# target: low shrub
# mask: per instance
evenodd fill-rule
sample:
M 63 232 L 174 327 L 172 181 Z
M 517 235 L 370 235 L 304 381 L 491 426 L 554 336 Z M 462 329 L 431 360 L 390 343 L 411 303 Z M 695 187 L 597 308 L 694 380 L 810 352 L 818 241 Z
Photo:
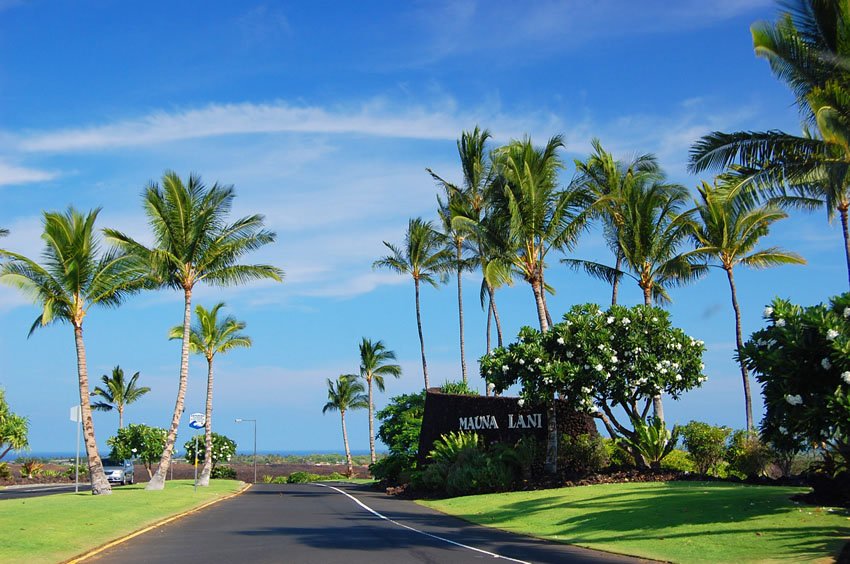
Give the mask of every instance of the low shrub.
M 566 471 L 581 475 L 585 475 L 597 472 L 609 464 L 609 454 L 605 444 L 599 435 L 582 434 L 575 437 L 565 434 L 561 438 L 558 452 L 559 456 L 559 467 Z
M 329 474 L 320 476 L 320 480 L 325 481 L 332 481 L 347 480 L 348 477 L 340 473 L 334 471 Z
M 12 478 L 12 474 L 7 462 L 2 462 L 0 465 L 0 480 L 8 480 Z
M 691 421 L 681 428 L 684 444 L 700 474 L 706 475 L 712 470 L 716 471 L 723 459 L 726 449 L 726 441 L 731 432 L 728 427 L 716 426 L 696 421 Z
M 270 475 L 263 475 L 261 478 L 262 483 L 266 484 L 270 484 L 275 483 L 275 477 Z
M 632 424 L 634 428 L 634 437 L 623 437 L 618 440 L 622 447 L 629 450 L 640 466 L 647 464 L 654 469 L 661 468 L 661 462 L 675 447 L 678 441 L 680 430 L 678 426 L 674 426 L 672 431 L 667 429 L 665 423 L 657 417 L 651 417 L 647 422 L 640 419 L 632 419 Z
M 455 382 L 446 382 L 441 386 L 440 391 L 445 394 L 466 395 L 476 396 L 480 395 L 478 391 L 471 388 L 469 386 L 466 382 L 460 381 Z
M 763 475 L 766 467 L 771 461 L 773 453 L 769 447 L 763 443 L 755 433 L 748 433 L 742 429 L 733 433 L 729 440 L 725 458 L 729 465 L 729 471 L 746 478 L 755 478 Z
M 615 440 L 608 438 L 603 438 L 602 441 L 606 449 L 610 465 L 621 468 L 630 468 L 635 466 L 634 458 L 630 453 L 619 445 Z
M 308 483 L 318 481 L 320 478 L 320 475 L 304 471 L 298 471 L 291 474 L 287 477 L 287 483 L 291 484 Z
M 84 464 L 80 464 L 77 468 L 77 472 L 75 475 L 75 469 L 74 464 L 64 471 L 64 475 L 70 480 L 74 480 L 76 475 L 81 479 L 85 479 L 88 475 L 88 467 Z
M 410 480 L 410 476 L 416 465 L 416 457 L 401 453 L 392 453 L 380 459 L 368 467 L 372 477 L 379 481 L 388 485 L 396 485 L 404 483 Z
M 688 453 L 680 449 L 674 449 L 664 459 L 660 466 L 664 469 L 692 473 L 697 471 L 696 465 Z
M 433 462 L 453 463 L 464 450 L 474 450 L 479 448 L 480 440 L 478 434 L 473 432 L 450 432 L 443 435 L 433 443 L 433 447 L 428 456 Z
M 495 491 L 507 490 L 513 481 L 513 476 L 509 467 L 490 456 L 485 451 L 474 449 L 467 449 L 460 454 L 457 459 L 448 469 L 445 481 L 445 492 L 451 496 L 458 496 Z
M 214 466 L 211 472 L 211 479 L 237 479 L 237 474 L 235 469 L 229 466 Z
M 20 474 L 22 479 L 27 479 L 36 478 L 42 474 L 44 466 L 44 464 L 36 460 L 26 460 L 21 463 Z

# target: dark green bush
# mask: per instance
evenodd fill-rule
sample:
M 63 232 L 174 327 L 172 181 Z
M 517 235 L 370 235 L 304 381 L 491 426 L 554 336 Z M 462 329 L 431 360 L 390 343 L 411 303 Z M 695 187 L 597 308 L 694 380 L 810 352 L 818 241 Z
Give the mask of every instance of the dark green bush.
M 12 474 L 6 462 L 2 462 L 0 465 L 0 480 L 7 480 L 12 478 Z
M 608 450 L 599 435 L 584 434 L 574 437 L 564 433 L 559 446 L 559 467 L 566 471 L 581 475 L 585 475 L 597 472 L 609 464 Z
M 317 474 L 311 473 L 304 471 L 299 471 L 293 473 L 289 475 L 287 479 L 287 483 L 291 484 L 308 483 L 318 481 L 321 477 Z
M 726 460 L 729 465 L 729 470 L 743 477 L 754 478 L 763 475 L 766 467 L 771 461 L 773 453 L 769 447 L 763 443 L 755 433 L 749 434 L 745 431 L 739 430 L 733 433 L 730 439 L 726 454 Z
M 602 441 L 606 449 L 610 465 L 612 466 L 624 468 L 630 468 L 635 466 L 634 458 L 629 452 L 620 446 L 617 442 L 609 438 L 603 438 Z
M 700 474 L 705 475 L 716 469 L 723 459 L 726 450 L 725 445 L 727 438 L 732 430 L 726 427 L 713 426 L 702 422 L 692 421 L 681 428 L 684 445 L 694 462 Z
M 476 396 L 480 395 L 478 391 L 470 388 L 468 384 L 462 381 L 455 382 L 446 382 L 440 387 L 441 392 L 445 394 L 466 395 Z
M 454 464 L 449 467 L 445 482 L 445 492 L 451 496 L 458 496 L 495 491 L 501 491 L 509 488 L 513 480 L 513 476 L 509 467 L 503 464 L 482 450 L 472 449 L 467 449 L 460 454 Z
M 410 479 L 410 473 L 415 468 L 416 462 L 415 457 L 401 453 L 392 453 L 380 459 L 369 467 L 372 476 L 377 480 L 391 485 L 395 485 L 403 483 Z
M 332 472 L 329 474 L 320 476 L 320 480 L 325 481 L 333 481 L 344 480 L 348 479 L 347 476 L 337 472 Z
M 376 416 L 381 422 L 378 429 L 377 436 L 388 447 L 390 454 L 405 454 L 415 458 L 417 454 L 425 400 L 425 391 L 415 394 L 407 394 L 391 398 L 389 405 L 377 412 Z
M 661 464 L 661 468 L 665 469 L 691 473 L 697 471 L 697 468 L 689 454 L 683 450 L 679 449 L 674 449 L 664 459 Z
M 229 466 L 214 466 L 211 472 L 211 479 L 237 479 L 237 474 L 235 469 Z

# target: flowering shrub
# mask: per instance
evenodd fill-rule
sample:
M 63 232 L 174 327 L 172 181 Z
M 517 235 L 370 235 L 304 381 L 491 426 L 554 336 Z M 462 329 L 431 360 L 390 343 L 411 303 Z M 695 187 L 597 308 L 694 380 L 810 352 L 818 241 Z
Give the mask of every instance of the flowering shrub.
M 227 462 L 233 457 L 236 451 L 236 442 L 223 435 L 213 432 L 212 435 L 212 471 L 214 472 L 218 462 Z M 186 459 L 189 463 L 194 463 L 195 455 L 195 440 L 193 438 L 185 443 Z M 197 440 L 198 456 L 198 460 L 199 464 L 204 463 L 206 452 L 204 435 L 200 435 Z
M 850 460 L 850 293 L 831 298 L 828 305 L 821 304 L 805 308 L 793 304 L 786 300 L 776 299 L 763 311 L 768 327 L 754 333 L 744 347 L 743 354 L 746 362 L 762 386 L 766 410 L 761 426 L 762 436 L 778 450 L 792 453 L 802 450 L 808 445 L 824 448 L 832 471 L 845 470 Z
M 159 462 L 163 452 L 167 434 L 166 430 L 161 428 L 148 426 L 143 424 L 129 424 L 128 426 L 118 430 L 117 435 L 106 440 L 106 444 L 113 448 L 109 457 L 117 460 L 132 459 L 139 460 L 145 467 L 150 478 L 152 474 L 152 465 Z
M 680 427 L 684 445 L 700 474 L 706 475 L 712 470 L 716 473 L 726 451 L 726 441 L 732 431 L 730 428 L 722 426 L 713 426 L 707 423 L 696 421 L 691 421 L 686 425 Z
M 615 306 L 604 312 L 595 304 L 586 304 L 573 307 L 564 317 L 564 321 L 555 325 L 545 335 L 529 327 L 521 328 L 518 341 L 506 347 L 498 348 L 480 360 L 481 375 L 500 392 L 519 381 L 522 385 L 523 400 L 543 402 L 557 394 L 574 403 L 576 408 L 601 419 L 612 437 L 637 438 L 631 421 L 646 421 L 653 396 L 663 393 L 677 399 L 680 395 L 705 381 L 701 359 L 705 349 L 704 343 L 671 326 L 668 313 L 662 309 L 646 306 L 627 307 Z M 639 465 L 646 466 L 646 462 L 638 452 L 632 452 Z M 627 414 L 625 419 L 615 414 L 614 408 L 620 408 Z

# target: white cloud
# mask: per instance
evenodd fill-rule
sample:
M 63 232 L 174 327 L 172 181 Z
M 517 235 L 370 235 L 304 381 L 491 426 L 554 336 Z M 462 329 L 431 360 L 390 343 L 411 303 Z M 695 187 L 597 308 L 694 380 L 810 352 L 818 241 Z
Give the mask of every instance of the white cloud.
M 55 178 L 57 174 L 53 172 L 17 166 L 6 163 L 0 162 L 0 186 L 7 185 L 15 185 L 45 181 Z

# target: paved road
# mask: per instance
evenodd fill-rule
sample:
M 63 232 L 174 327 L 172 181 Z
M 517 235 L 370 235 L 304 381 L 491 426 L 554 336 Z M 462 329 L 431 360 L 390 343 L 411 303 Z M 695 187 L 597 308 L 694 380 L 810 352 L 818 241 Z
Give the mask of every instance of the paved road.
M 500 557 L 508 561 L 564 563 L 638 562 L 634 560 L 568 546 L 549 543 L 473 525 L 426 508 L 351 484 L 256 485 L 243 494 L 144 534 L 94 556 L 86 562 L 155 563 L 182 561 L 212 563 L 305 563 L 338 564 L 423 563 L 447 564 L 480 562 Z
M 0 500 L 33 497 L 57 494 L 60 493 L 73 493 L 76 487 L 72 484 L 46 484 L 42 485 L 10 486 L 0 489 Z M 90 484 L 86 483 L 81 483 L 79 487 L 79 492 L 90 492 Z

